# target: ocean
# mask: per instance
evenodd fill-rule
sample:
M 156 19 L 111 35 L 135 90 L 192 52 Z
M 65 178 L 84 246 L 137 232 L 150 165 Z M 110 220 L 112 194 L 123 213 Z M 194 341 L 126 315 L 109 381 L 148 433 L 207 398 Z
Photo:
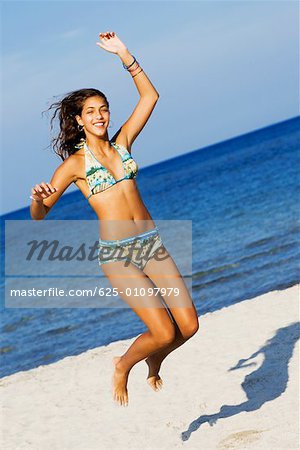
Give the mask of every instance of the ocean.
M 300 267 L 299 247 L 300 227 L 299 221 L 300 197 L 300 116 L 286 121 L 140 169 L 137 180 L 142 197 L 154 220 L 192 220 L 192 295 L 198 314 L 202 315 L 274 290 L 283 289 L 299 283 Z M 1 362 L 0 373 L 1 377 L 57 361 L 67 356 L 79 354 L 89 349 L 104 345 L 117 340 L 130 338 L 145 331 L 146 327 L 130 308 L 4 308 L 5 273 L 4 262 L 5 251 L 4 238 L 4 223 L 10 220 L 30 220 L 29 206 L 5 215 L 1 216 Z M 45 220 L 96 220 L 96 215 L 79 190 L 62 196 Z M 138 153 L 135 157 L 138 163 Z

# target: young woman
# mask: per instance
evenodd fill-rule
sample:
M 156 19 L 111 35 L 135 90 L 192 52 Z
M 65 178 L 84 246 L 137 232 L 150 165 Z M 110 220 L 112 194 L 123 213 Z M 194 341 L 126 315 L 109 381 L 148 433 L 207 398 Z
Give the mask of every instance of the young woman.
M 123 355 L 114 357 L 113 398 L 121 405 L 128 405 L 127 383 L 129 372 L 136 363 L 145 359 L 148 366 L 147 382 L 155 390 L 161 389 L 162 381 L 159 373 L 162 362 L 168 354 L 188 340 L 198 329 L 198 317 L 188 290 L 174 261 L 162 243 L 159 232 L 141 198 L 135 180 L 138 168 L 131 154 L 131 146 L 147 122 L 160 96 L 139 64 L 114 32 L 99 33 L 99 47 L 120 57 L 125 69 L 130 73 L 140 96 L 139 100 L 131 115 L 111 140 L 107 137 L 110 118 L 109 102 L 103 93 L 95 89 L 82 89 L 69 94 L 49 107 L 56 109 L 50 124 L 58 113 L 60 124 L 60 133 L 53 141 L 56 153 L 62 158 L 63 162 L 55 171 L 50 183 L 42 182 L 34 186 L 31 191 L 32 202 L 30 208 L 32 220 L 42 220 L 71 183 L 75 183 L 90 203 L 100 221 L 99 265 L 112 286 L 118 290 L 120 296 L 133 310 L 147 327 L 147 331 L 138 336 L 133 343 Z M 137 299 L 135 294 L 137 289 L 145 294 Z M 158 290 L 169 295 L 157 295 Z M 153 291 L 153 286 L 159 289 Z

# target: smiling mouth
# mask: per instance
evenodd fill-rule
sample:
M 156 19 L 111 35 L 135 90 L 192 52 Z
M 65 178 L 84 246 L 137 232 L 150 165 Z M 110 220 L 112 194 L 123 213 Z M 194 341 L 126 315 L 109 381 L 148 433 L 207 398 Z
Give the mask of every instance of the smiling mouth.
M 103 127 L 104 126 L 104 122 L 98 122 L 93 125 L 99 128 Z

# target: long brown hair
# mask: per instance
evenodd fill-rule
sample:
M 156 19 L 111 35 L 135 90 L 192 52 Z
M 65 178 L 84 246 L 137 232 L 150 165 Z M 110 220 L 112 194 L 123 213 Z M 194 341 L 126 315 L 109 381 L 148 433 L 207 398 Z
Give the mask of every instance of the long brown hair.
M 51 143 L 56 154 L 60 156 L 63 161 L 72 154 L 79 150 L 76 147 L 80 140 L 85 137 L 84 132 L 78 129 L 78 123 L 76 119 L 76 115 L 81 115 L 84 103 L 87 98 L 95 96 L 98 96 L 104 99 L 109 109 L 109 103 L 104 93 L 94 88 L 87 88 L 71 92 L 66 95 L 60 100 L 51 104 L 49 108 L 44 113 L 54 109 L 54 113 L 50 121 L 51 131 L 54 129 L 54 122 L 58 115 L 58 117 L 60 130 L 57 136 L 52 138 Z

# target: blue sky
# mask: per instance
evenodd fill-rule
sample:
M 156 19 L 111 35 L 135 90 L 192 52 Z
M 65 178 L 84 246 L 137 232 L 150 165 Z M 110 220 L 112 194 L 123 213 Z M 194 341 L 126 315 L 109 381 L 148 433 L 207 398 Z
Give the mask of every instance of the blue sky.
M 112 124 L 110 137 L 129 116 L 138 100 L 138 93 L 130 76 L 123 68 L 118 57 L 96 46 L 99 32 L 114 30 L 138 60 L 160 94 L 159 100 L 150 120 L 133 145 L 133 154 L 140 168 L 299 115 L 298 23 L 299 6 L 297 1 L 100 1 L 69 1 L 2 2 L 2 126 L 1 141 L 2 157 L 1 214 L 29 205 L 30 188 L 37 183 L 50 181 L 52 174 L 61 161 L 48 146 L 50 141 L 49 118 L 40 115 L 55 98 L 73 90 L 85 87 L 95 87 L 106 93 L 110 102 Z M 73 185 L 66 192 L 78 189 Z

